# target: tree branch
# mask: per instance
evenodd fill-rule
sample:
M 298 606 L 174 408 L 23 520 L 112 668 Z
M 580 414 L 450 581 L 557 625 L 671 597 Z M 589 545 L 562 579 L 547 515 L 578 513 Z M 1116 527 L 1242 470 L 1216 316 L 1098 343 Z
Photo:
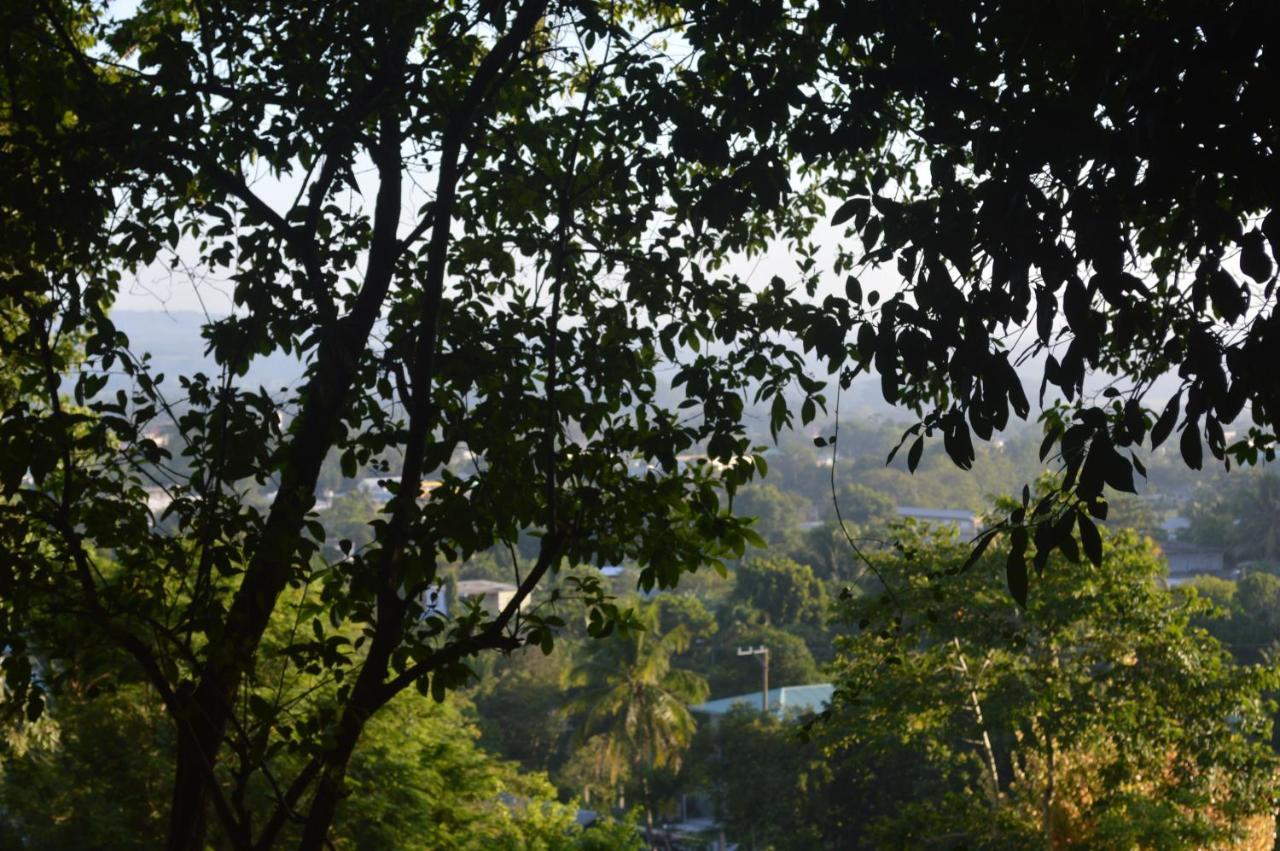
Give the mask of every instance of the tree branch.
M 485 649 L 517 649 L 522 645 L 519 637 L 505 634 L 506 628 L 544 576 L 562 558 L 569 535 L 543 535 L 538 561 L 517 589 L 516 593 L 500 613 L 481 633 L 461 639 L 443 648 L 428 658 L 410 667 L 393 679 L 383 685 L 384 703 L 422 676 Z
M 302 262 L 308 287 L 308 295 L 319 310 L 326 326 L 332 323 L 336 316 L 336 309 L 332 297 L 324 288 L 324 278 L 315 247 L 303 233 L 290 225 L 285 218 L 252 190 L 240 175 L 234 173 L 201 151 L 179 149 L 183 156 L 190 157 L 195 164 L 210 177 L 217 186 L 243 202 L 254 215 L 263 220 L 298 258 Z

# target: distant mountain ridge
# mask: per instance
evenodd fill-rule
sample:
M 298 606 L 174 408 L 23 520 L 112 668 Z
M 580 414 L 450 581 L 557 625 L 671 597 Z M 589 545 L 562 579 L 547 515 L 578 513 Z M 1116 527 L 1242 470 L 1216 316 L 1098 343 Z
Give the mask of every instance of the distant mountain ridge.
M 154 311 L 116 310 L 111 313 L 112 322 L 129 338 L 130 348 L 135 355 L 151 353 L 153 371 L 167 376 L 166 386 L 175 386 L 177 376 L 203 372 L 211 375 L 216 374 L 218 367 L 213 358 L 205 353 L 207 343 L 200 333 L 207 320 L 205 314 L 195 311 Z M 304 370 L 300 359 L 280 353 L 268 356 L 254 359 L 242 383 L 255 387 L 260 385 L 272 391 L 295 385 Z
M 134 354 L 151 353 L 154 371 L 168 376 L 167 386 L 173 386 L 177 376 L 203 372 L 216 375 L 217 366 L 212 357 L 205 354 L 206 342 L 200 334 L 207 317 L 202 312 L 186 310 L 166 311 L 114 310 L 110 318 L 128 336 Z M 864 373 L 842 394 L 841 409 L 842 418 L 884 417 L 891 420 L 914 421 L 914 415 L 905 408 L 888 405 L 881 396 L 878 377 Z M 240 382 L 253 387 L 262 386 L 273 392 L 296 385 L 304 370 L 303 363 L 295 357 L 277 353 L 269 356 L 255 358 L 246 377 Z M 1032 407 L 1032 419 L 1037 411 L 1043 356 L 1029 361 L 1017 369 Z M 1177 390 L 1177 376 L 1169 375 L 1159 380 L 1149 397 L 1149 404 L 1161 405 Z M 757 410 L 748 400 L 749 422 L 755 421 L 762 431 L 767 430 L 768 412 L 764 407 Z M 812 375 L 822 378 L 827 376 L 826 368 L 811 357 L 805 357 Z M 1097 393 L 1108 382 L 1105 376 L 1092 380 L 1086 389 Z M 833 385 L 828 394 L 829 405 L 835 403 Z

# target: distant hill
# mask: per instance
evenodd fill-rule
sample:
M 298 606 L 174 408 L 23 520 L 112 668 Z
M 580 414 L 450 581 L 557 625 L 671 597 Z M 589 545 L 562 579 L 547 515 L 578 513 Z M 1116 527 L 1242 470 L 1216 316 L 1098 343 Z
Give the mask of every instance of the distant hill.
M 165 374 L 173 383 L 178 375 L 202 371 L 213 375 L 217 365 L 205 353 L 205 342 L 201 335 L 205 315 L 195 311 L 157 311 L 115 310 L 111 315 L 118 328 L 128 336 L 134 353 L 151 352 L 155 370 Z M 915 421 L 911 411 L 886 404 L 880 394 L 880 382 L 877 376 L 862 374 L 841 398 L 841 419 L 876 417 L 905 422 Z M 272 391 L 295 385 L 304 368 L 298 359 L 281 354 L 255 359 L 243 383 L 254 387 L 261 385 Z M 1034 411 L 1038 410 L 1038 395 L 1043 359 L 1043 355 L 1022 365 L 1017 370 Z M 1159 380 L 1148 398 L 1149 403 L 1161 405 L 1178 387 L 1176 376 L 1170 375 Z M 747 421 L 760 433 L 767 432 L 768 408 L 751 405 L 748 399 Z M 826 368 L 807 357 L 811 374 L 821 378 L 827 377 Z M 1087 390 L 1098 392 L 1108 382 L 1104 376 L 1091 378 Z M 833 383 L 828 393 L 830 403 L 835 401 Z M 1047 403 L 1060 395 L 1051 392 L 1046 398 Z M 667 390 L 663 388 L 661 401 L 667 401 Z
M 128 336 L 131 350 L 137 355 L 147 352 L 151 354 L 154 372 L 166 374 L 166 387 L 176 387 L 177 375 L 188 375 L 202 371 L 213 376 L 218 368 L 211 356 L 205 354 L 206 343 L 201 334 L 201 329 L 206 320 L 204 314 L 194 311 L 143 311 L 115 310 L 110 316 L 117 328 Z M 303 369 L 301 362 L 295 358 L 280 353 L 255 359 L 242 383 L 251 386 L 261 385 L 272 391 L 295 384 Z

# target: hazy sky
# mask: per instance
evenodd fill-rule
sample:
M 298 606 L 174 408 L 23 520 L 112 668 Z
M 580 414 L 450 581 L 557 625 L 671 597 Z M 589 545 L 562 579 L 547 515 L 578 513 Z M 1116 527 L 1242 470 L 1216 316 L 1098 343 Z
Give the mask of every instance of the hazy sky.
M 198 264 L 195 245 L 181 248 L 176 263 L 155 263 L 132 279 L 125 278 L 116 302 L 117 309 L 135 311 L 207 311 L 211 316 L 231 313 L 233 285 L 225 275 L 212 276 Z M 763 286 L 775 275 L 790 283 L 797 279 L 797 268 L 786 246 L 778 243 L 763 254 L 752 258 L 738 257 L 717 274 L 739 275 L 754 288 Z M 281 214 L 287 211 L 297 195 L 297 185 L 263 176 L 254 183 L 255 191 Z M 900 281 L 896 273 L 888 268 L 859 275 L 865 288 L 876 288 L 884 295 L 897 289 Z M 824 249 L 819 260 L 828 268 L 836 246 L 844 237 L 844 229 L 821 225 L 814 233 Z M 415 223 L 413 215 L 426 198 L 410 181 L 405 182 L 406 195 L 400 233 L 406 233 Z M 372 167 L 355 170 L 365 198 L 372 199 L 377 193 Z M 843 293 L 843 277 L 824 276 L 817 296 L 819 300 L 829 292 Z M 839 204 L 828 204 L 829 212 Z

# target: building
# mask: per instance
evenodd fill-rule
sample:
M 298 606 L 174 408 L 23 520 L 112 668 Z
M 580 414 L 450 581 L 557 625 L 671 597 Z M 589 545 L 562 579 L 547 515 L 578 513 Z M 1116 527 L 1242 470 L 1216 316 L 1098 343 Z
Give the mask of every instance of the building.
M 931 508 L 915 506 L 898 506 L 896 510 L 899 516 L 937 525 L 952 525 L 956 527 L 962 537 L 971 537 L 979 531 L 981 525 L 979 518 L 974 512 L 962 509 Z
M 361 479 L 357 485 L 357 489 L 379 503 L 386 503 L 392 498 L 393 493 L 384 483 L 397 481 L 397 479 L 386 476 L 369 476 Z M 431 492 L 443 484 L 438 480 L 423 480 L 420 484 L 420 499 L 426 499 L 430 497 Z
M 1225 556 L 1222 550 L 1197 545 L 1177 540 L 1172 540 L 1159 545 L 1168 563 L 1168 576 L 1167 583 L 1171 588 L 1181 585 L 1198 576 L 1216 576 L 1226 578 L 1228 573 L 1225 563 Z
M 834 689 L 831 683 L 820 683 L 770 689 L 768 693 L 769 713 L 779 717 L 795 714 L 815 713 L 824 709 L 831 701 Z M 762 693 L 757 691 L 709 701 L 691 706 L 691 711 L 705 715 L 715 719 L 728 713 L 734 706 L 743 705 L 759 709 L 762 704 Z
M 518 589 L 512 584 L 480 579 L 473 580 L 461 580 L 456 583 L 457 599 L 464 604 L 478 600 L 481 608 L 491 616 L 496 617 L 510 602 L 515 596 Z M 527 597 L 523 604 L 528 603 Z
M 471 580 L 460 580 L 453 584 L 452 594 L 448 584 L 439 584 L 423 593 L 420 598 L 424 617 L 431 616 L 448 617 L 452 599 L 464 609 L 474 600 L 491 617 L 496 617 L 514 598 L 518 589 L 512 584 L 481 579 Z M 527 597 L 521 604 L 521 610 L 527 607 L 529 601 Z
M 378 502 L 386 502 L 390 500 L 392 496 L 391 492 L 382 484 L 386 477 L 374 476 L 362 478 L 358 483 L 356 488 L 361 492 L 371 497 Z
M 168 490 L 162 487 L 153 485 L 144 486 L 147 506 L 153 517 L 158 520 L 172 502 L 172 497 Z

